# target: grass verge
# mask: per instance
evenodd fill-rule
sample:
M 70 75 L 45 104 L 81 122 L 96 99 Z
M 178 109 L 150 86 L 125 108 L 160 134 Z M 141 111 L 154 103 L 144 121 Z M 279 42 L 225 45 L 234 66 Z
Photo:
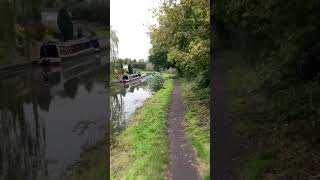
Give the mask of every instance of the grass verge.
M 109 27 L 100 26 L 98 26 L 94 28 L 96 33 L 97 37 L 102 38 L 109 38 L 110 36 L 110 32 L 108 28 Z
M 174 87 L 172 78 L 166 77 L 165 78 L 164 88 L 160 90 L 152 97 L 145 102 L 142 108 L 138 110 L 136 114 L 133 118 L 132 124 L 122 133 L 118 136 L 114 138 L 111 150 L 111 179 L 144 179 L 148 180 L 165 179 L 169 154 L 169 146 L 166 121 L 167 123 L 167 114 L 171 101 L 173 89 Z
M 186 124 L 188 136 L 197 154 L 198 160 L 200 164 L 200 174 L 203 179 L 210 180 L 210 117 L 209 104 L 207 100 L 200 100 L 198 96 L 194 92 L 192 89 L 192 83 L 188 82 L 185 78 L 181 80 L 182 86 L 182 93 L 186 110 L 185 118 L 186 120 Z

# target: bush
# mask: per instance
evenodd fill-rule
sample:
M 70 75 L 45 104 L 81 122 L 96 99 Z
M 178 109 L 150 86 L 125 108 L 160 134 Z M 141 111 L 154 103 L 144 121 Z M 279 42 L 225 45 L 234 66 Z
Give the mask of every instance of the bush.
M 151 90 L 156 92 L 157 91 L 163 88 L 164 81 L 165 81 L 163 77 L 159 74 L 157 74 L 155 75 L 149 79 L 149 87 Z
M 172 67 L 168 68 L 169 69 L 165 70 L 166 73 L 173 74 L 177 74 L 178 73 L 176 69 L 174 68 L 170 68 Z

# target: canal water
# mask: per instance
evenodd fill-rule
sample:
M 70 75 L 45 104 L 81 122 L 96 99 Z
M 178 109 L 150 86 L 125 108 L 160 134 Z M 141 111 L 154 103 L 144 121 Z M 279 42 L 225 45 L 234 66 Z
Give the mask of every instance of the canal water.
M 81 153 L 88 147 L 105 139 L 107 131 L 107 110 L 109 107 L 107 90 L 108 68 L 108 59 L 106 55 L 96 54 L 95 55 L 87 56 L 65 62 L 60 65 L 47 67 L 35 66 L 28 66 L 16 71 L 0 74 L 0 180 L 58 180 L 60 176 L 64 173 L 65 169 L 80 160 Z
M 152 75 L 139 79 L 129 83 L 123 84 L 121 83 L 111 86 L 110 102 L 111 116 L 111 136 L 115 136 L 119 134 L 126 128 L 127 128 L 131 121 L 133 116 L 138 108 L 142 106 L 145 100 L 152 96 L 152 92 L 148 85 L 149 80 Z
M 95 54 L 64 62 L 60 65 L 47 67 L 41 66 L 29 66 L 0 74 L 0 180 L 56 180 L 65 179 L 65 173 L 81 162 L 81 155 L 93 146 L 106 141 L 106 134 L 117 135 L 127 127 L 133 114 L 142 106 L 144 101 L 152 95 L 148 85 L 150 76 L 125 84 L 119 83 L 108 88 L 108 60 L 107 55 Z M 107 126 L 107 122 L 110 117 L 111 123 L 111 134 Z M 106 116 L 110 108 L 111 117 Z

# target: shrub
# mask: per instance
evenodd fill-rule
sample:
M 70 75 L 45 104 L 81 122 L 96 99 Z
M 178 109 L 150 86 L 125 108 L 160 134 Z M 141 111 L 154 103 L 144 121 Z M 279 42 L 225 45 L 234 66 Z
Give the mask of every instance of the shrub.
M 149 88 L 153 91 L 157 91 L 161 89 L 162 88 L 163 88 L 164 81 L 165 81 L 163 77 L 159 74 L 157 74 L 153 76 L 149 79 Z

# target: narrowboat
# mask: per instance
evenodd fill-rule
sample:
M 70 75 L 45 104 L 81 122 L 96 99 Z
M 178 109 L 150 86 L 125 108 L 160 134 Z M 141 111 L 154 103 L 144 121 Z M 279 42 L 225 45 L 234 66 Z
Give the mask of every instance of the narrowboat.
M 124 82 L 125 83 L 133 80 L 138 79 L 142 76 L 141 75 L 140 73 L 136 73 L 134 74 L 126 74 L 122 75 L 120 82 Z
M 40 50 L 40 58 L 37 63 L 43 63 L 47 64 L 54 63 L 59 63 L 63 60 L 61 59 L 70 58 L 87 53 L 95 52 L 99 51 L 103 48 L 100 46 L 101 40 L 95 39 L 90 39 L 82 38 L 82 39 L 66 41 L 67 42 L 52 41 L 44 42 L 41 47 Z

